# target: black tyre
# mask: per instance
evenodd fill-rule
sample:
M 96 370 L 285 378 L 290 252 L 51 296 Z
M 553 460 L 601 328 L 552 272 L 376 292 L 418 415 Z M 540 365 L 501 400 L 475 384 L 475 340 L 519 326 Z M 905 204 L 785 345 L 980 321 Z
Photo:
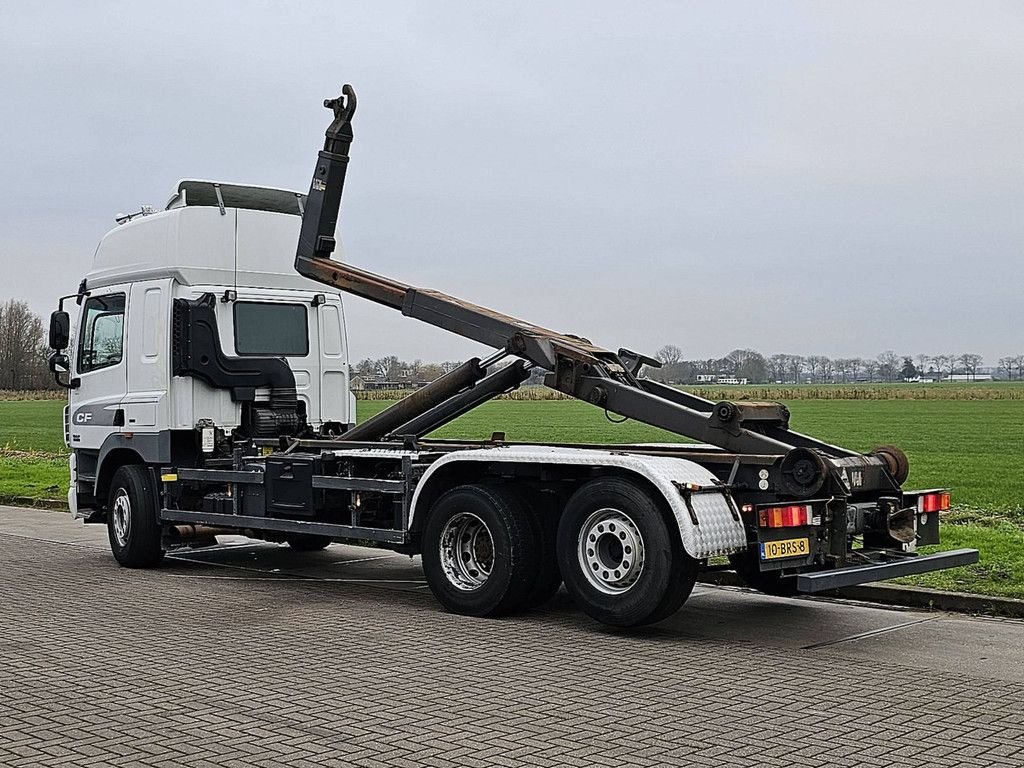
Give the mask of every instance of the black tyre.
M 109 493 L 107 511 L 108 536 L 112 553 L 120 565 L 131 568 L 143 568 L 154 567 L 162 561 L 164 554 L 161 544 L 162 531 L 158 516 L 155 486 L 151 472 L 142 465 L 127 465 L 118 469 L 113 477 Z
M 743 583 L 747 586 L 769 595 L 784 597 L 791 597 L 799 594 L 796 585 L 796 579 L 783 577 L 779 571 L 761 572 L 755 555 L 751 551 L 729 554 L 730 563 Z
M 308 534 L 296 534 L 289 536 L 286 540 L 288 545 L 294 550 L 300 552 L 310 552 L 322 550 L 331 544 L 333 540 L 331 537 Z
M 691 592 L 696 580 L 699 563 L 684 551 L 678 531 L 649 493 L 633 482 L 620 478 L 604 478 L 587 482 L 570 499 L 559 523 L 557 544 L 559 565 L 568 591 L 589 616 L 608 625 L 627 627 L 653 623 L 666 618 L 678 610 Z
M 427 582 L 438 601 L 449 611 L 472 616 L 498 616 L 522 609 L 536 584 L 538 575 L 539 547 L 527 508 L 517 492 L 480 485 L 465 485 L 449 490 L 433 504 L 424 532 L 422 560 Z
M 562 583 L 562 578 L 557 559 L 558 506 L 555 499 L 551 498 L 552 494 L 546 494 L 531 488 L 523 488 L 520 492 L 523 503 L 527 508 L 538 546 L 538 559 L 536 579 L 523 603 L 523 608 L 528 609 L 542 605 L 555 595 Z

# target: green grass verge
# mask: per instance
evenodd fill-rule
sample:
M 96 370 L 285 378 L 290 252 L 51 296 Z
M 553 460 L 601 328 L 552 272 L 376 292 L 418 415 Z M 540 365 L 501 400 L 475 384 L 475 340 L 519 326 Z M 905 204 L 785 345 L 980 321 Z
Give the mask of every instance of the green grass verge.
M 980 553 L 979 563 L 971 565 L 894 580 L 895 582 L 955 592 L 964 592 L 1011 598 L 1024 599 L 1024 533 L 1019 526 L 1007 522 L 992 527 L 975 524 L 943 524 L 941 531 L 941 546 L 921 548 L 924 553 L 963 548 L 976 548 Z
M 63 408 L 66 402 L 57 400 L 19 401 L 0 401 L 0 450 L 39 451 L 58 453 L 67 452 L 63 440 Z
M 36 499 L 54 499 L 64 502 L 68 485 L 68 464 L 66 458 L 7 456 L 0 456 L 0 497 L 20 497 Z

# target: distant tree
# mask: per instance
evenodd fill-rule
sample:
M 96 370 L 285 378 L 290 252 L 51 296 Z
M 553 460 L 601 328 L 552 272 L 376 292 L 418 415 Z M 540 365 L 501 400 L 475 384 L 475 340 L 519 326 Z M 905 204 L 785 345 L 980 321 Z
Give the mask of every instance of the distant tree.
M 983 356 L 973 353 L 962 353 L 957 360 L 958 364 L 963 367 L 964 373 L 975 379 L 977 374 L 977 370 L 983 361 Z
M 442 366 L 436 363 L 422 364 L 419 375 L 422 381 L 434 381 L 445 373 L 444 372 Z
M 836 358 L 833 362 L 833 367 L 835 372 L 835 376 L 838 378 L 840 383 L 846 383 L 849 375 L 849 359 L 845 358 Z
M 856 376 L 860 361 L 855 358 L 838 358 L 834 361 L 834 368 L 842 383 L 847 383 L 852 378 L 856 378 Z
M 904 380 L 908 380 L 916 378 L 918 375 L 918 370 L 914 365 L 912 359 L 909 357 L 904 357 L 902 367 L 900 371 L 900 377 Z
M 757 350 L 747 349 L 734 349 L 723 360 L 725 371 L 738 378 L 744 378 L 753 383 L 763 383 L 768 377 L 768 368 L 765 358 Z
M 655 354 L 655 358 L 665 365 L 671 365 L 682 361 L 682 351 L 678 346 L 670 344 L 662 347 Z
M 53 386 L 46 362 L 48 352 L 42 319 L 32 312 L 26 302 L 11 299 L 0 306 L 0 389 L 41 389 Z
M 1005 377 L 1009 380 L 1012 380 L 1012 358 L 1008 356 L 998 359 L 996 367 L 996 375 L 1000 377 L 1005 373 Z
M 382 358 L 376 361 L 378 369 L 387 381 L 398 381 L 402 376 L 404 368 L 404 364 L 397 356 L 391 355 Z
M 810 375 L 811 382 L 821 379 L 821 375 L 824 365 L 825 357 L 818 355 L 812 355 L 805 358 L 805 363 L 806 369 Z
M 893 350 L 888 350 L 878 355 L 879 373 L 880 377 L 889 382 L 894 380 L 899 370 L 900 358 Z
M 410 363 L 404 363 L 402 367 L 402 377 L 407 380 L 414 381 L 423 381 L 423 376 L 422 371 L 423 367 L 423 363 L 421 359 L 417 359 Z
M 805 361 L 803 357 L 798 355 L 788 355 L 789 372 L 792 382 L 798 384 L 801 380 L 801 375 L 804 369 Z
M 677 362 L 663 364 L 660 369 L 648 368 L 651 373 L 650 377 L 663 383 L 674 384 L 692 383 L 695 381 L 696 371 L 695 367 L 692 361 L 680 360 Z
M 958 355 L 952 354 L 949 354 L 942 356 L 946 362 L 946 368 L 945 373 L 950 377 L 956 373 L 958 369 Z
M 875 382 L 878 378 L 880 365 L 876 360 L 867 358 L 861 361 L 861 368 L 864 372 L 866 377 L 869 382 Z
M 864 360 L 860 358 L 851 358 L 851 377 L 855 382 L 861 376 L 864 363 Z
M 692 362 L 683 360 L 682 351 L 678 346 L 669 344 L 662 347 L 655 354 L 655 359 L 659 360 L 662 364 L 660 368 L 650 366 L 644 367 L 644 375 L 655 381 L 668 384 L 690 383 L 694 379 Z
M 784 381 L 787 375 L 788 367 L 788 355 L 782 354 L 773 354 L 766 360 L 768 376 L 771 382 L 780 382 Z
M 365 358 L 356 365 L 354 371 L 357 375 L 364 376 L 370 376 L 379 375 L 380 373 L 376 362 L 368 358 Z
M 928 369 L 928 365 L 933 362 L 932 356 L 925 354 L 918 354 L 913 357 L 917 364 L 916 366 L 919 375 L 924 375 Z
M 1024 379 L 1024 354 L 1020 355 L 1017 355 L 1011 358 L 1011 363 L 1016 371 L 1016 375 L 1018 380 Z

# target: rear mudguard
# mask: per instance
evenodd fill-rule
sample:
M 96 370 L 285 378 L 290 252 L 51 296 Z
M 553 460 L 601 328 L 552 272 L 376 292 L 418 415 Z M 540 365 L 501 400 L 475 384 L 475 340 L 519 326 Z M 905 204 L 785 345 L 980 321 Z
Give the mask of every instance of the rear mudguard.
M 429 467 L 419 482 L 412 498 L 409 524 L 411 529 L 417 515 L 425 515 L 427 511 L 419 509 L 420 503 L 434 476 L 446 467 L 462 462 L 491 462 L 608 467 L 636 475 L 645 480 L 662 496 L 673 513 L 684 549 L 691 556 L 698 559 L 745 550 L 747 545 L 746 531 L 731 497 L 723 490 L 688 493 L 685 489 L 686 483 L 708 489 L 720 484 L 711 472 L 696 463 L 680 458 L 646 456 L 613 451 L 516 445 L 458 451 L 444 456 Z

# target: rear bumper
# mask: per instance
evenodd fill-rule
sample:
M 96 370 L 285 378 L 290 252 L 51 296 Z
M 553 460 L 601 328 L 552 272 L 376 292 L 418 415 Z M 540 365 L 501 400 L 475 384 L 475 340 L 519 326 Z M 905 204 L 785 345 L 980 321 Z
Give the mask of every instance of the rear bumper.
M 979 551 L 972 549 L 960 549 L 928 555 L 907 557 L 883 563 L 873 563 L 826 571 L 798 574 L 796 578 L 798 591 L 804 593 L 815 593 L 863 583 L 928 572 L 977 563 L 979 559 Z

